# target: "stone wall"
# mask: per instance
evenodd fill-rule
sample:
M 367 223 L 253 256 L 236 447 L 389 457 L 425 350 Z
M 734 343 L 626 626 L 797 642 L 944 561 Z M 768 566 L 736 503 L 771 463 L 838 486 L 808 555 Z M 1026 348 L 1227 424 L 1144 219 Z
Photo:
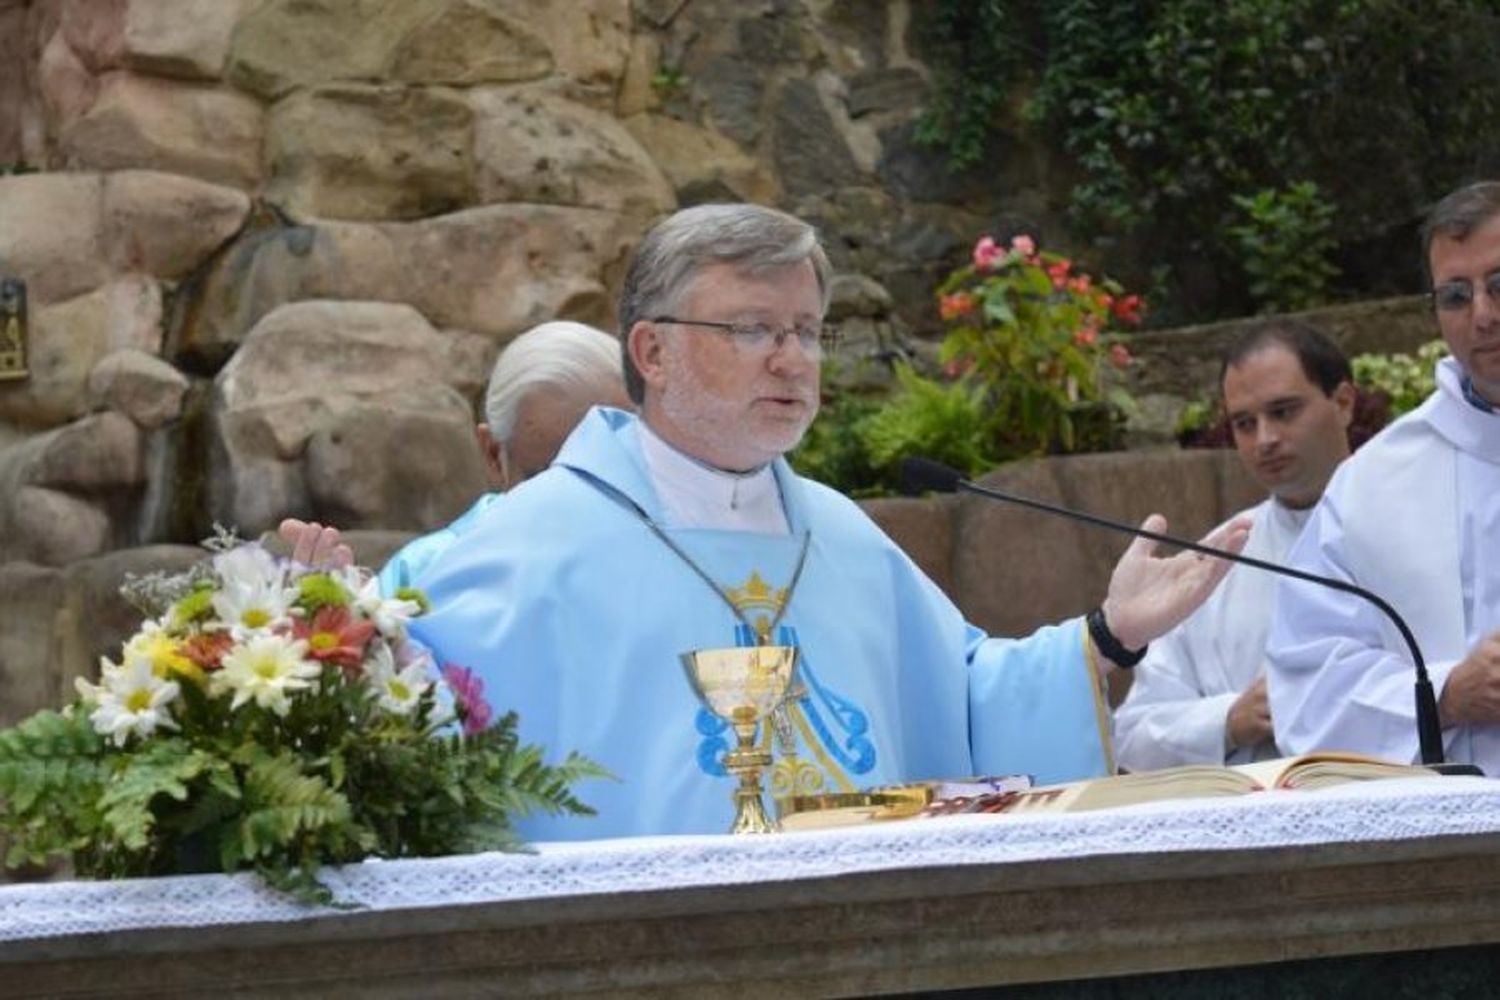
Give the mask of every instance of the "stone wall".
M 28 291 L 30 378 L 0 383 L 0 713 L 39 703 L 93 664 L 128 613 L 109 601 L 123 569 L 175 562 L 218 521 L 252 536 L 293 514 L 363 530 L 411 534 L 445 523 L 479 491 L 483 474 L 472 443 L 473 405 L 496 353 L 510 337 L 544 319 L 571 318 L 609 327 L 622 267 L 650 220 L 687 203 L 740 198 L 780 205 L 820 224 L 838 272 L 831 313 L 849 356 L 879 375 L 886 359 L 921 349 L 935 278 L 962 259 L 977 233 L 1037 232 L 1067 250 L 1060 214 L 1067 174 L 1033 151 L 1003 149 L 984 170 L 956 177 L 912 138 L 929 75 L 914 49 L 909 0 L 0 0 L 0 277 L 22 278 Z M 1007 631 L 1086 607 L 1075 596 L 1099 580 L 1105 542 L 1016 530 L 1028 548 L 1007 552 L 965 504 L 876 508 L 981 624 Z M 1161 483 L 1125 460 L 1101 459 L 1059 466 L 1089 474 L 1010 470 L 1028 486 L 1121 502 L 1120 517 Z M 1052 589 L 987 590 L 990 560 L 1034 560 L 1060 572 Z M 1202 365 L 1194 338 L 1161 348 L 1167 367 Z M 1199 521 L 1225 513 L 1224 496 L 1190 513 Z M 1185 393 L 1150 384 L 1169 410 Z M 1104 481 L 1133 484 L 1129 496 L 1110 495 Z

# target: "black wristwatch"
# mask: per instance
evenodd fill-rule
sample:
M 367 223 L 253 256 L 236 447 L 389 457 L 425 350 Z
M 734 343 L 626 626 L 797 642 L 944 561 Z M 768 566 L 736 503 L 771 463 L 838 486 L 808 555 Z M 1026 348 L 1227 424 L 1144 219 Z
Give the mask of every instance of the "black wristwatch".
M 1146 654 L 1149 644 L 1133 651 L 1126 648 L 1115 634 L 1110 630 L 1101 605 L 1086 615 L 1086 623 L 1090 637 L 1099 652 L 1121 668 L 1128 669 L 1134 667 Z

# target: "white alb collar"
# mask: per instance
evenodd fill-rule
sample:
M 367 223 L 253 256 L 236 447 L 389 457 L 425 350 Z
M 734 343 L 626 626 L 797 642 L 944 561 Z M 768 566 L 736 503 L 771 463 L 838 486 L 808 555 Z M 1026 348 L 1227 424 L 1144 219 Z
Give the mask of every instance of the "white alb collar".
M 643 419 L 640 424 L 640 441 L 648 475 L 666 513 L 666 527 L 746 531 L 786 535 L 790 530 L 773 468 L 769 463 L 751 471 L 739 473 L 718 469 L 680 451 L 662 439 Z

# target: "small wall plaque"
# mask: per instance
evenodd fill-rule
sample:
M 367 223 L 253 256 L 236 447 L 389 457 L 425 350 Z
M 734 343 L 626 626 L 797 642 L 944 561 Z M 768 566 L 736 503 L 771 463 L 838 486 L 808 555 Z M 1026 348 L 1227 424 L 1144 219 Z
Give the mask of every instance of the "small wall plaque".
M 25 283 L 18 279 L 0 278 L 0 381 L 23 379 L 28 376 L 27 359 L 27 308 Z

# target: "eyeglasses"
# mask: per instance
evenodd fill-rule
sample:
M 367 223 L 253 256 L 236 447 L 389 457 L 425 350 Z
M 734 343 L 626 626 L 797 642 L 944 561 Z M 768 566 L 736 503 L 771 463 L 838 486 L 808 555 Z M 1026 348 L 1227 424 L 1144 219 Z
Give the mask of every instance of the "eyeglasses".
M 1453 280 L 1437 286 L 1431 291 L 1431 299 L 1435 309 L 1445 312 L 1455 312 L 1470 308 L 1473 303 L 1475 292 L 1470 282 L 1466 280 Z M 1486 276 L 1483 287 L 1491 303 L 1500 306 L 1500 270 Z
M 651 321 L 655 323 L 704 327 L 725 332 L 735 345 L 747 353 L 768 355 L 781 347 L 788 337 L 795 337 L 804 352 L 812 359 L 820 359 L 825 352 L 831 352 L 837 345 L 837 334 L 820 326 L 777 327 L 766 323 L 742 323 L 698 320 L 659 316 Z

